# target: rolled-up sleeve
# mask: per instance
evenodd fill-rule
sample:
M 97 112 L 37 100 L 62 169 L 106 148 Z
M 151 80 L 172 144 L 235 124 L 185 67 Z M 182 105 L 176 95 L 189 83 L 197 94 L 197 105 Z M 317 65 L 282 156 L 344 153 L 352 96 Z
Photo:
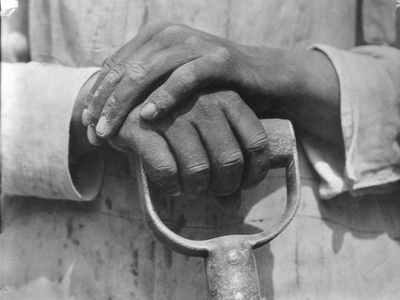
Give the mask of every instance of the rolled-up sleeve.
M 2 166 L 2 193 L 15 195 L 34 196 L 51 199 L 90 200 L 94 198 L 100 189 L 102 178 L 102 165 L 100 156 L 89 163 L 79 178 L 79 184 L 72 180 L 69 168 L 69 136 L 71 118 L 77 95 L 84 83 L 96 72 L 99 68 L 70 68 L 61 66 L 32 63 L 25 64 L 21 63 L 12 64 L 2 63 L 1 68 L 2 87 L 1 94 Z
M 312 49 L 321 51 L 327 55 L 336 70 L 340 84 L 341 122 L 345 149 L 345 161 L 340 161 L 339 156 L 334 153 L 326 155 L 318 152 L 318 148 L 306 143 L 305 148 L 312 163 L 323 180 L 320 190 L 322 198 L 330 198 L 344 191 L 348 190 L 355 194 L 384 192 L 384 188 L 393 189 L 393 183 L 400 180 L 400 50 L 387 46 L 367 46 L 357 47 L 349 51 L 340 50 L 324 45 L 314 45 Z

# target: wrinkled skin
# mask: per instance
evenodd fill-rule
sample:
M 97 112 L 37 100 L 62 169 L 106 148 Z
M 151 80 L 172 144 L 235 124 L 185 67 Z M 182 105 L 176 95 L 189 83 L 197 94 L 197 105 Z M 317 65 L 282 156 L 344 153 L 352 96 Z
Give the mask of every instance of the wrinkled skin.
M 340 122 L 339 86 L 336 74 L 329 60 L 325 55 L 318 51 L 291 50 L 268 47 L 262 48 L 242 46 L 186 26 L 162 22 L 149 25 L 107 60 L 87 99 L 82 118 L 87 127 L 88 140 L 95 146 L 107 140 L 116 146 L 115 139 L 116 135 L 138 153 L 144 161 L 148 175 L 162 190 L 174 195 L 179 192 L 192 193 L 206 190 L 208 183 L 215 194 L 228 195 L 240 186 L 245 187 L 256 184 L 265 176 L 267 165 L 267 148 L 254 155 L 261 165 L 262 174 L 250 172 L 253 167 L 248 153 L 257 141 L 256 135 L 261 138 L 260 125 L 252 111 L 291 120 L 296 128 L 316 138 L 321 142 L 333 143 L 342 149 Z M 252 125 L 240 131 L 237 127 L 239 123 Z M 206 134 L 199 132 L 198 128 L 209 128 Z M 203 93 L 213 90 L 221 92 L 207 95 Z M 215 159 L 220 153 L 226 155 Z M 154 141 L 145 136 L 154 136 Z M 218 132 L 210 128 L 218 128 Z
M 154 122 L 150 122 L 140 117 L 140 106 L 133 110 L 128 116 L 117 136 L 109 141 L 116 148 L 127 147 L 132 148 L 141 158 L 147 173 L 152 182 L 165 193 L 172 195 L 179 195 L 182 191 L 188 196 L 198 197 L 209 190 L 216 195 L 223 196 L 232 194 L 240 187 L 246 188 L 258 184 L 265 176 L 269 168 L 268 139 L 265 131 L 255 114 L 240 98 L 236 93 L 227 91 L 206 93 L 188 100 L 184 105 L 180 105 L 168 115 Z
M 133 108 L 144 101 L 155 105 L 155 111 L 146 113 L 142 111 L 141 116 L 147 119 L 152 119 L 157 111 L 156 118 L 161 117 L 179 103 L 184 101 L 189 95 L 209 87 L 231 89 L 240 93 L 242 97 L 251 95 L 251 91 L 256 89 L 257 82 L 254 71 L 246 54 L 239 50 L 240 46 L 183 25 L 172 25 L 168 23 L 156 23 L 149 26 L 108 59 L 96 83 L 92 89 L 88 102 L 88 109 L 84 119 L 87 124 L 96 123 L 101 115 L 109 121 L 106 128 L 96 128 L 97 134 L 104 138 L 115 135 L 129 113 Z

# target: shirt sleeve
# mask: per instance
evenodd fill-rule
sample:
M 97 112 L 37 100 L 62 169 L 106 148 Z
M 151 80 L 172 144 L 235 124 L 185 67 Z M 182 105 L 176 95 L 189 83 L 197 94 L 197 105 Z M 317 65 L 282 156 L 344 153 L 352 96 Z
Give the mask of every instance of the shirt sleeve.
M 310 140 L 304 139 L 302 142 L 307 155 L 322 180 L 320 191 L 321 198 L 330 198 L 346 190 L 356 195 L 383 193 L 399 188 L 400 170 L 400 53 L 398 49 L 387 46 L 361 46 L 348 51 L 339 50 L 325 45 L 314 45 L 312 49 L 322 51 L 330 59 L 337 73 L 340 86 L 341 110 L 341 123 L 345 148 L 345 162 L 333 150 L 322 149 Z
M 74 177 L 74 182 L 69 169 L 69 136 L 71 117 L 77 95 L 84 84 L 99 68 L 70 68 L 62 66 L 33 63 L 1 63 L 2 88 L 1 92 L 2 166 L 2 193 L 7 194 L 38 197 L 52 199 L 89 200 L 93 199 L 99 191 L 103 175 L 103 165 L 101 155 L 94 154 L 85 168 L 79 168 L 85 172 Z

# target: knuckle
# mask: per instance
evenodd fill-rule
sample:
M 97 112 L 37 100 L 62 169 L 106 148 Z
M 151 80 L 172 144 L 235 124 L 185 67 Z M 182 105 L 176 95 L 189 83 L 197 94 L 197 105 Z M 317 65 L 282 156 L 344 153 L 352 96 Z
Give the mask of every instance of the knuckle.
M 143 31 L 153 30 L 155 29 L 162 28 L 166 28 L 171 25 L 171 22 L 160 20 L 152 20 L 154 21 L 150 21 L 143 29 Z
M 147 69 L 144 63 L 136 62 L 129 65 L 128 78 L 133 81 L 135 82 L 135 81 L 143 79 L 146 75 L 147 73 Z
M 270 165 L 268 160 L 257 161 L 257 167 L 251 169 L 251 172 L 245 172 L 243 182 L 243 187 L 246 188 L 250 188 L 254 187 L 264 180 L 268 172 Z
M 217 98 L 218 104 L 222 105 L 222 107 L 232 108 L 237 106 L 239 103 L 243 102 L 240 97 L 236 92 L 228 90 L 229 91 L 223 91 L 219 92 L 219 93 L 216 98 Z
M 181 33 L 183 30 L 183 26 L 176 24 L 169 24 L 169 25 L 165 27 L 165 28 L 162 32 L 162 34 L 167 35 L 175 34 L 177 33 Z
M 268 140 L 266 133 L 261 133 L 254 137 L 250 148 L 246 152 L 246 156 L 248 160 L 252 162 L 248 167 L 247 171 L 245 173 L 243 184 L 243 188 L 250 188 L 255 186 L 260 183 L 264 179 L 268 172 L 270 165 L 268 146 L 269 145 Z
M 229 90 L 225 91 L 221 92 L 221 93 L 223 97 L 223 98 L 231 100 L 239 100 L 241 99 L 239 95 L 235 92 L 231 90 Z
M 213 111 L 215 103 L 219 100 L 218 99 L 214 94 L 202 94 L 204 95 L 199 95 L 195 103 L 195 108 L 201 112 L 204 116 L 210 116 Z
M 210 167 L 208 163 L 204 162 L 205 163 L 201 163 L 194 165 L 188 166 L 184 172 L 184 176 L 188 176 L 192 177 L 201 178 L 208 176 L 210 169 Z
M 168 180 L 173 177 L 177 176 L 177 168 L 172 165 L 164 163 L 160 163 L 160 164 L 153 166 L 152 170 L 151 172 L 154 177 L 157 178 L 162 181 L 164 180 Z
M 166 190 L 170 187 L 174 186 L 178 173 L 177 168 L 171 165 L 163 164 L 159 164 L 161 165 L 153 166 L 150 171 L 149 169 L 149 174 L 152 179 L 162 188 Z
M 232 55 L 230 51 L 225 47 L 221 46 L 217 47 L 212 51 L 212 57 L 215 62 L 222 64 L 222 63 L 226 63 L 232 60 Z
M 229 168 L 234 167 L 243 166 L 244 161 L 242 153 L 240 151 L 236 151 L 229 154 L 222 154 L 218 159 L 220 167 L 225 168 Z
M 116 99 L 115 95 L 111 95 L 106 104 L 106 108 L 107 110 L 111 110 L 118 109 L 119 107 L 119 102 L 117 98 Z
M 118 83 L 124 75 L 125 73 L 125 67 L 121 64 L 117 64 L 113 66 L 113 67 L 110 71 L 105 78 L 105 82 L 109 85 L 113 85 L 112 86 Z
M 154 26 L 158 28 L 165 28 L 172 25 L 173 23 L 169 21 L 161 20 L 155 20 L 157 21 L 153 21 Z
M 117 63 L 118 59 L 119 48 L 113 47 L 109 52 L 109 54 L 104 58 L 102 66 L 104 67 L 113 68 L 113 66 Z
M 113 67 L 116 63 L 114 60 L 115 59 L 111 56 L 109 56 L 105 59 L 104 64 L 104 66 L 106 66 L 110 68 L 111 70 Z
M 185 44 L 192 46 L 196 46 L 202 43 L 204 40 L 201 36 L 197 35 L 191 35 L 187 37 L 185 41 Z
M 157 20 L 152 20 L 154 21 L 151 21 L 145 25 L 143 27 L 140 31 L 138 35 L 146 41 L 147 41 L 151 40 L 153 36 L 157 34 L 161 31 L 168 27 L 170 24 L 170 22 Z
M 264 132 L 257 134 L 252 140 L 250 143 L 250 147 L 248 148 L 248 152 L 254 155 L 265 153 L 268 149 L 269 145 L 267 134 Z

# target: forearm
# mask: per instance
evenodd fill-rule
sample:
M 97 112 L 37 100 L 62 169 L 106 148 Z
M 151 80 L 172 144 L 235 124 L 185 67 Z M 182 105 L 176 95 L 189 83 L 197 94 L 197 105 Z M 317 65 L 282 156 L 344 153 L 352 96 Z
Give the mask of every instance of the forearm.
M 343 142 L 340 119 L 340 94 L 338 78 L 333 66 L 327 57 L 320 51 L 269 49 L 264 49 L 253 55 L 249 61 L 255 70 L 256 84 L 252 83 L 252 89 L 257 92 L 251 94 L 256 96 L 247 99 L 248 104 L 262 117 L 277 117 L 291 120 L 295 128 L 308 134 L 324 143 L 327 142 L 332 143 L 342 148 Z
M 124 46 L 108 62 L 103 70 L 99 83 L 93 91 L 93 96 L 88 103 L 91 113 L 85 121 L 87 126 L 90 122 L 95 124 L 103 117 L 96 128 L 100 137 L 106 139 L 116 135 L 128 111 L 140 103 L 144 103 L 141 113 L 142 118 L 153 121 L 166 115 L 176 106 L 197 92 L 209 89 L 234 90 L 260 116 L 273 116 L 291 119 L 297 129 L 326 142 L 341 144 L 339 97 L 339 86 L 334 68 L 323 54 L 316 51 L 297 51 L 268 47 L 251 47 L 239 45 L 183 25 L 161 24 L 150 26 Z M 142 36 L 153 37 L 149 42 L 142 42 Z M 152 50 L 141 51 L 142 46 Z M 167 49 L 161 53 L 158 49 Z

